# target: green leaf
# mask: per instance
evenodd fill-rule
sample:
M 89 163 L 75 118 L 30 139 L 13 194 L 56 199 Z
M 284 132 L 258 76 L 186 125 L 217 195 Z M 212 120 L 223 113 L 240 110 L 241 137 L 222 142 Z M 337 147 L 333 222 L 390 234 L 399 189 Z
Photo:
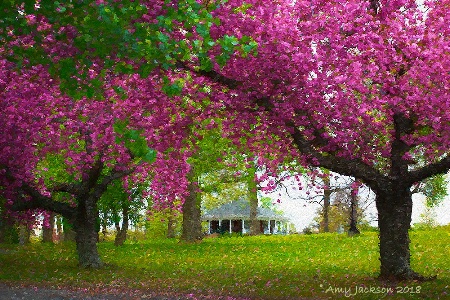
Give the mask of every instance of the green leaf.
M 154 150 L 150 148 L 148 148 L 148 150 L 146 154 L 143 158 L 144 161 L 150 163 L 154 162 L 156 160 L 156 156 L 157 152 Z
M 166 83 L 163 87 L 162 89 L 165 94 L 171 97 L 171 96 L 175 96 L 180 95 L 183 89 L 183 85 L 181 81 L 179 80 L 178 79 L 175 83 L 171 84 Z
M 229 54 L 223 53 L 218 56 L 216 56 L 216 61 L 219 65 L 219 66 L 223 67 L 230 58 Z
M 196 26 L 196 30 L 199 35 L 203 37 L 205 37 L 209 36 L 209 27 L 204 24 L 199 24 Z

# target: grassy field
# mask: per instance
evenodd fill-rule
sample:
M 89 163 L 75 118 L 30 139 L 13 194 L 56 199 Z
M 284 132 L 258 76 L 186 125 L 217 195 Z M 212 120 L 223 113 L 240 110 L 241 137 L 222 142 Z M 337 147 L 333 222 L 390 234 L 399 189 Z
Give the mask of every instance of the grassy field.
M 378 252 L 378 241 L 376 233 L 364 233 L 357 237 L 335 234 L 241 237 L 207 239 L 198 244 L 181 244 L 174 240 L 155 240 L 131 242 L 117 248 L 110 242 L 99 243 L 99 252 L 108 266 L 100 270 L 85 270 L 77 268 L 75 246 L 72 242 L 53 245 L 34 243 L 26 246 L 10 245 L 0 245 L 0 282 L 25 285 L 30 284 L 54 287 L 75 287 L 93 291 L 97 289 L 122 289 L 151 290 L 164 293 L 229 296 L 256 299 L 299 299 L 303 298 L 331 299 L 450 299 L 450 230 L 448 227 L 427 231 L 411 231 L 412 266 L 415 270 L 426 275 L 438 275 L 437 279 L 431 282 L 407 282 L 396 284 L 379 282 L 375 278 L 379 269 Z

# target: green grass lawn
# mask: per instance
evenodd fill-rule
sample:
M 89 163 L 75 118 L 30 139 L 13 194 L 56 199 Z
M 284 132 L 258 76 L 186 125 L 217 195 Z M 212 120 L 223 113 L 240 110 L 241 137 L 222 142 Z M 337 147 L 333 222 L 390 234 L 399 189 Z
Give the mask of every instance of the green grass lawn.
M 110 242 L 98 243 L 100 254 L 108 266 L 100 270 L 85 270 L 77 268 L 75 246 L 72 242 L 53 245 L 34 243 L 26 246 L 10 245 L 0 245 L 0 281 L 16 284 L 31 284 L 55 287 L 65 287 L 69 286 L 93 290 L 101 288 L 140 289 L 183 294 L 247 297 L 254 299 L 298 299 L 302 297 L 320 299 L 450 299 L 450 232 L 448 227 L 429 231 L 411 231 L 412 266 L 415 270 L 425 275 L 438 275 L 437 279 L 431 282 L 406 282 L 399 284 L 382 283 L 374 279 L 379 272 L 378 249 L 378 239 L 376 233 L 364 233 L 357 237 L 335 234 L 241 237 L 207 239 L 197 244 L 182 244 L 174 240 L 152 240 L 126 244 L 117 248 Z M 393 289 L 393 293 L 375 293 Z M 348 295 L 357 292 L 355 296 Z M 345 288 L 349 294 L 345 295 Z

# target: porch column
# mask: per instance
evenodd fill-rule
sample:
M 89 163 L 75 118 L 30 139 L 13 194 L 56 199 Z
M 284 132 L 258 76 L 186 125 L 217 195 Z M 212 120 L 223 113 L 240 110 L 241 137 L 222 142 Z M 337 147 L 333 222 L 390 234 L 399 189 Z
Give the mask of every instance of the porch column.
M 232 231 L 232 221 L 230 218 L 229 223 L 229 232 L 231 235 Z
M 208 234 L 211 234 L 211 220 L 208 220 Z
M 242 218 L 242 234 L 243 234 L 247 233 L 245 231 L 245 222 Z

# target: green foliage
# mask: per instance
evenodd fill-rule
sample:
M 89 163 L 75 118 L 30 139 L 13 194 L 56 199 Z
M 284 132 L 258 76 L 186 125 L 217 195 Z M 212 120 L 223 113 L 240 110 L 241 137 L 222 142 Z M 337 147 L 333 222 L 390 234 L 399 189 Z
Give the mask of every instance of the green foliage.
M 175 236 L 180 236 L 181 232 L 182 214 L 170 209 L 163 211 L 152 211 L 150 215 L 147 217 L 147 221 L 145 223 L 146 239 L 164 239 L 167 237 L 168 231 L 169 218 L 172 218 L 173 222 Z
M 424 184 L 421 192 L 426 196 L 426 207 L 433 207 L 439 205 L 448 194 L 447 189 L 448 182 L 446 178 L 446 174 L 441 174 L 428 178 L 422 183 Z
M 420 220 L 419 222 L 414 224 L 413 227 L 415 229 L 424 230 L 422 229 L 429 230 L 435 228 L 438 224 L 436 220 L 437 216 L 434 206 L 430 206 L 426 205 L 424 210 L 420 215 Z
M 261 207 L 270 209 L 273 208 L 272 199 L 269 197 L 261 197 L 260 199 L 261 203 Z
M 208 55 L 214 46 L 221 45 L 222 52 L 216 60 L 222 67 L 235 51 L 239 51 L 244 57 L 251 53 L 256 54 L 257 43 L 249 37 L 237 38 L 233 36 L 227 36 L 214 40 L 210 35 L 210 28 L 215 24 L 220 25 L 220 21 L 213 16 L 212 12 L 220 3 L 213 2 L 204 5 L 195 0 L 179 1 L 177 5 L 172 5 L 166 0 L 163 14 L 156 17 L 156 22 L 146 21 L 142 17 L 153 13 L 139 1 L 126 0 L 122 1 L 105 1 L 101 4 L 96 5 L 89 1 L 39 1 L 39 9 L 35 9 L 36 1 L 23 1 L 7 0 L 0 3 L 0 42 L 6 43 L 23 34 L 31 35 L 34 40 L 34 47 L 13 46 L 7 58 L 16 63 L 19 70 L 25 64 L 50 66 L 50 71 L 60 82 L 61 89 L 76 99 L 86 96 L 102 98 L 103 71 L 93 79 L 89 77 L 88 70 L 95 62 L 102 61 L 103 70 L 113 70 L 117 73 L 137 73 L 146 78 L 155 68 L 170 69 L 179 61 L 190 61 L 194 57 L 198 57 L 201 69 L 210 70 L 213 64 Z M 52 25 L 51 31 L 58 42 L 73 44 L 77 51 L 57 59 L 48 54 L 42 42 L 50 32 L 37 29 L 39 24 L 30 24 L 27 20 L 27 16 L 35 14 L 42 16 Z M 170 95 L 179 93 L 180 86 L 172 85 L 165 88 Z M 171 37 L 173 32 L 186 31 L 186 38 L 179 40 Z M 77 34 L 72 38 L 62 28 L 74 28 Z
M 39 174 L 36 176 L 39 178 L 43 178 L 44 182 L 46 186 L 52 186 L 58 183 L 65 183 L 74 182 L 75 180 L 74 174 L 67 172 L 67 166 L 65 162 L 64 155 L 59 154 L 48 153 L 46 157 L 41 160 L 38 165 Z
M 151 163 L 156 159 L 156 151 L 149 147 L 145 138 L 142 134 L 144 132 L 141 130 L 137 130 L 128 128 L 128 121 L 117 121 L 114 125 L 114 130 L 118 135 L 116 138 L 116 143 L 124 143 L 125 145 L 130 151 L 135 158 L 139 158 L 146 162 Z
M 105 220 L 108 225 L 113 225 L 120 222 L 123 217 L 122 213 L 124 208 L 127 208 L 128 213 L 128 217 L 132 224 L 137 224 L 142 218 L 142 211 L 145 205 L 141 197 L 142 192 L 146 185 L 134 185 L 129 191 L 125 190 L 122 180 L 118 179 L 109 184 L 106 191 L 102 195 L 97 205 L 101 216 L 108 219 Z
M 221 126 L 218 120 L 205 120 L 201 127 L 195 129 L 195 134 L 201 136 L 193 147 L 198 149 L 196 154 L 189 159 L 189 163 L 195 166 L 195 170 L 202 193 L 203 208 L 210 209 L 243 197 L 246 195 L 246 188 L 243 182 L 243 176 L 245 175 L 244 156 L 238 152 L 238 150 L 229 139 L 222 137 L 221 130 Z M 206 129 L 210 123 L 217 125 L 217 127 Z
M 330 205 L 328 215 L 329 223 L 328 228 L 329 226 L 329 232 L 337 232 L 340 227 L 344 229 L 344 231 L 348 231 L 349 227 L 349 222 L 350 208 L 342 203 Z M 368 222 L 364 217 L 364 213 L 361 208 L 357 208 L 358 214 L 359 215 L 357 227 L 360 231 L 366 229 L 370 231 L 373 231 Z M 322 209 L 317 210 L 317 216 L 313 219 L 317 225 L 323 223 L 323 213 Z
M 165 94 L 169 96 L 176 96 L 181 94 L 183 88 L 184 82 L 181 80 L 180 79 L 176 81 L 172 84 L 170 84 L 170 81 L 166 78 L 164 78 L 164 85 L 162 89 Z
M 142 295 L 150 290 L 161 295 L 183 295 L 190 294 L 217 299 L 221 296 L 241 297 L 259 299 L 296 299 L 300 298 L 323 299 L 349 299 L 343 293 L 333 294 L 325 291 L 330 287 L 354 289 L 361 286 L 386 287 L 420 287 L 420 293 L 395 293 L 390 295 L 366 293 L 350 299 L 445 299 L 447 295 L 450 278 L 450 262 L 447 257 L 450 240 L 449 228 L 444 227 L 431 231 L 411 231 L 412 266 L 415 270 L 426 275 L 437 274 L 439 279 L 429 282 L 403 282 L 398 284 L 376 281 L 379 269 L 377 233 L 363 233 L 359 236 L 350 238 L 345 235 L 329 234 L 219 238 L 208 239 L 199 244 L 189 244 L 179 243 L 175 240 L 150 240 L 126 244 L 121 248 L 114 247 L 112 243 L 99 243 L 99 250 L 108 265 L 104 270 L 80 270 L 77 266 L 75 243 L 65 243 L 53 245 L 37 243 L 20 247 L 12 245 L 0 245 L 0 280 L 15 284 L 30 284 L 34 286 L 67 287 L 74 289 L 84 289 L 95 294 L 126 292 L 132 289 L 135 295 Z

